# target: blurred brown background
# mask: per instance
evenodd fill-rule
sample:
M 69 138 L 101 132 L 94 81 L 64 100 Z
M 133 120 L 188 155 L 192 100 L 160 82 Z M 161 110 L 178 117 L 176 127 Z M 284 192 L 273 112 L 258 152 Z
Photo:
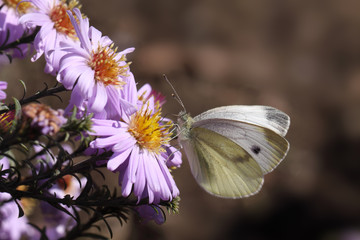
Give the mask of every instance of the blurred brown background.
M 273 172 L 265 177 L 265 185 L 260 193 L 247 199 L 225 200 L 208 195 L 194 181 L 185 157 L 182 167 L 173 173 L 181 193 L 180 215 L 169 214 L 163 226 L 152 224 L 142 226 L 132 219 L 123 228 L 114 224 L 115 239 L 255 239 L 336 239 L 353 240 L 360 239 L 360 27 L 360 2 L 353 0 L 307 0 L 233 1 L 147 0 L 84 0 L 82 10 L 90 19 L 90 23 L 112 39 L 120 49 L 135 47 L 136 51 L 128 57 L 132 62 L 131 68 L 140 86 L 147 82 L 167 96 L 168 101 L 163 111 L 170 116 L 179 112 L 182 108 L 171 97 L 171 89 L 161 76 L 165 73 L 174 85 L 188 110 L 194 116 L 213 107 L 232 104 L 271 105 L 289 114 L 292 121 L 287 138 L 291 144 L 290 152 L 282 164 Z M 29 94 L 45 82 L 54 84 L 54 78 L 43 74 L 43 62 L 32 63 L 16 60 L 1 70 L 0 79 L 12 82 L 9 93 L 20 97 L 18 78 L 28 82 Z M 57 99 L 49 99 L 50 104 L 59 104 Z

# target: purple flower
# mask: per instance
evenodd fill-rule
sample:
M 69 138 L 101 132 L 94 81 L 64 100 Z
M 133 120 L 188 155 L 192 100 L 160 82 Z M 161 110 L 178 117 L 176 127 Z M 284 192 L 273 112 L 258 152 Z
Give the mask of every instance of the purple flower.
M 2 1 L 0 0 L 0 4 L 2 7 L 0 11 L 0 46 L 6 45 L 16 41 L 16 40 L 20 39 L 23 35 L 30 34 L 32 29 L 27 30 L 27 29 L 23 24 L 19 23 L 19 19 L 20 15 L 32 10 L 30 4 L 26 2 L 19 4 L 20 0 L 6 1 Z M 21 58 L 26 56 L 28 52 L 30 52 L 32 48 L 30 44 L 20 44 L 13 48 L 6 50 L 6 53 L 11 55 L 13 57 L 17 58 Z
M 1 204 L 0 211 L 0 239 L 19 239 L 23 236 L 30 236 L 35 233 L 35 230 L 30 227 L 29 228 L 27 216 L 25 215 L 19 218 L 19 210 L 17 204 L 13 201 L 11 201 L 12 196 L 8 193 L 0 192 L 0 206 Z M 2 172 L 10 167 L 9 159 L 5 157 L 0 159 L 0 168 Z M 20 204 L 27 201 L 29 204 L 26 208 L 22 207 L 25 213 L 33 211 L 32 210 L 33 205 L 30 199 L 24 198 L 20 202 Z M 1 177 L 7 177 L 7 173 Z
M 147 223 L 147 222 L 152 220 L 159 225 L 164 223 L 165 221 L 165 217 L 163 212 L 159 206 L 155 205 L 140 205 L 135 208 L 137 211 L 143 223 Z
M 43 104 L 37 103 L 31 103 L 24 106 L 22 110 L 24 117 L 31 120 L 31 127 L 35 128 L 40 130 L 42 134 L 47 135 L 45 134 L 53 135 L 57 133 L 60 129 L 63 124 L 67 121 L 63 116 L 63 109 L 53 110 L 48 106 Z
M 66 232 L 70 230 L 76 223 L 74 219 L 66 213 L 55 208 L 46 202 L 41 201 L 40 206 L 43 217 L 45 221 L 46 229 L 46 234 L 49 239 L 58 239 L 65 236 Z M 76 199 L 81 193 L 81 188 L 85 186 L 86 182 L 86 178 L 80 178 L 81 186 L 77 179 L 71 175 L 67 175 L 60 179 L 50 190 L 49 188 L 49 193 L 55 195 L 59 198 L 63 198 L 67 194 Z M 64 205 L 62 206 L 72 213 L 73 213 L 73 209 Z
M 7 95 L 6 94 L 4 91 L 1 90 L 7 89 L 7 82 L 1 81 L 0 82 L 0 100 L 1 100 L 5 99 Z
M 142 198 L 149 197 L 149 203 L 157 203 L 161 200 L 172 200 L 172 198 L 178 196 L 179 191 L 173 179 L 167 166 L 168 162 L 173 160 L 174 164 L 169 164 L 174 166 L 181 162 L 181 154 L 173 154 L 179 151 L 170 146 L 171 135 L 170 130 L 172 126 L 172 122 L 163 122 L 161 115 L 161 109 L 158 102 L 151 108 L 151 101 L 146 101 L 136 113 L 130 115 L 124 114 L 121 121 L 93 119 L 93 132 L 88 133 L 99 137 L 90 143 L 90 148 L 99 149 L 105 148 L 113 151 L 114 153 L 107 162 L 107 168 L 112 171 L 119 172 L 119 181 L 122 186 L 122 196 L 128 196 L 132 189 L 139 200 Z
M 19 217 L 19 212 L 17 204 L 13 201 L 8 202 L 1 206 L 0 211 L 0 232 L 1 234 L 0 239 L 21 239 L 21 236 L 25 235 L 29 235 L 34 232 L 32 228 L 27 224 L 28 221 L 26 216 Z M 11 195 L 7 193 L 0 192 L 0 202 L 4 202 L 11 199 Z
M 45 68 L 45 72 L 55 75 L 59 69 L 59 62 L 64 53 L 59 46 L 61 42 L 70 42 L 75 45 L 79 43 L 76 37 L 75 32 L 66 11 L 71 10 L 78 5 L 78 1 L 71 1 L 68 5 L 65 0 L 28 0 L 36 7 L 36 11 L 24 15 L 20 18 L 20 22 L 25 24 L 29 27 L 41 26 L 39 33 L 36 36 L 34 42 L 34 46 L 37 53 L 33 56 L 32 61 L 35 61 L 45 54 L 46 65 Z M 81 14 L 79 18 L 82 18 Z
M 118 53 L 113 48 L 113 42 L 106 36 L 102 36 L 101 32 L 94 28 L 89 26 L 89 19 L 81 19 L 81 12 L 77 9 L 73 9 L 80 23 L 78 23 L 70 12 L 69 15 L 81 44 L 81 47 L 66 43 L 62 44 L 62 50 L 67 52 L 61 60 L 59 73 L 57 79 L 68 89 L 72 89 L 71 101 L 68 108 L 72 108 L 75 104 L 79 109 L 86 105 L 88 112 L 94 113 L 103 118 L 110 118 L 121 115 L 121 108 L 131 108 L 127 102 L 124 102 L 124 94 L 132 88 L 130 85 L 135 85 L 135 81 L 133 76 L 129 69 L 129 63 L 126 62 L 126 55 L 135 49 L 130 48 Z M 136 96 L 136 89 L 133 94 Z

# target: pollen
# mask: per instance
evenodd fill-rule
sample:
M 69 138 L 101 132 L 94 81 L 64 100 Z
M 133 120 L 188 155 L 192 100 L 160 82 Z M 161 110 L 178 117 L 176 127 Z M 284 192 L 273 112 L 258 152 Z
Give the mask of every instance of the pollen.
M 137 112 L 131 116 L 128 132 L 136 139 L 137 143 L 140 148 L 145 149 L 151 152 L 158 154 L 163 151 L 162 145 L 168 144 L 171 139 L 171 135 L 169 131 L 173 125 L 172 122 L 166 122 L 162 125 L 161 110 L 159 104 L 157 104 L 154 113 L 148 109 L 148 105 L 143 105 L 140 111 Z M 147 106 L 146 110 L 144 110 L 144 106 Z
M 57 32 L 63 33 L 71 38 L 76 38 L 76 35 L 75 30 L 66 11 L 71 10 L 76 7 L 79 8 L 81 7 L 77 1 L 73 0 L 68 4 L 67 5 L 66 0 L 62 0 L 58 5 L 54 6 L 49 15 L 50 18 L 54 24 L 54 28 L 55 28 Z
M 126 59 L 125 55 L 123 55 L 119 58 L 117 58 L 118 53 L 116 53 L 117 49 L 116 47 L 113 51 L 113 45 L 109 45 L 111 46 L 103 47 L 99 46 L 97 50 L 92 52 L 91 58 L 88 64 L 95 72 L 95 80 L 98 82 L 102 82 L 105 86 L 109 85 L 122 86 L 126 83 L 118 78 L 120 76 L 127 76 L 127 72 L 129 68 L 130 63 L 125 63 Z
M 20 14 L 25 14 L 30 7 L 31 7 L 31 3 L 29 2 L 20 2 L 23 0 L 3 0 L 4 4 L 10 8 L 16 9 Z

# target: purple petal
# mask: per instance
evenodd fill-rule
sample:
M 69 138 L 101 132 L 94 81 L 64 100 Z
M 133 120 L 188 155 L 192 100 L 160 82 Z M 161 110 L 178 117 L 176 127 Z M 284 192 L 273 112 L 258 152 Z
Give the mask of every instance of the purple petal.
M 137 174 L 136 175 L 136 180 L 134 186 L 134 194 L 139 197 L 138 198 L 140 201 L 140 196 L 141 196 L 144 190 L 146 181 L 145 175 L 145 171 L 144 156 L 141 154 L 140 153 L 138 160 L 139 161 Z
M 128 196 L 130 194 L 132 187 L 133 184 L 130 179 L 129 176 L 131 173 L 131 169 L 128 167 L 125 172 L 122 183 L 122 195 L 124 196 Z M 132 150 L 132 152 L 129 159 L 129 165 L 130 163 L 130 159 L 133 152 Z
M 114 135 L 104 138 L 98 138 L 96 139 L 92 142 L 94 147 L 97 148 L 101 148 L 110 147 L 119 142 L 119 139 L 121 139 L 121 135 Z
M 119 121 L 103 119 L 92 119 L 94 125 L 107 126 L 113 126 L 114 128 L 127 127 L 127 124 L 124 123 Z
M 124 133 L 124 138 L 112 147 L 112 151 L 117 152 L 121 152 L 130 147 L 130 146 L 134 146 L 136 144 L 136 140 L 131 136 L 130 136 L 127 132 L 126 137 Z
M 89 102 L 91 111 L 98 112 L 100 112 L 105 109 L 104 108 L 106 104 L 107 100 L 107 95 L 106 88 L 102 83 L 98 83 L 94 85 L 95 87 L 96 92 L 94 92 L 93 96 L 96 96 L 89 99 Z
M 131 153 L 132 149 L 133 148 L 130 148 L 125 151 L 121 153 L 117 153 L 113 154 L 112 158 L 108 161 L 107 166 L 107 167 L 110 171 L 114 171 L 118 169 L 121 164 L 128 158 L 130 153 Z
M 29 13 L 27 14 L 26 14 L 21 17 L 20 16 L 19 22 L 25 24 L 31 24 L 39 26 L 45 25 L 43 24 L 46 23 L 51 22 L 50 17 L 42 13 Z
M 95 82 L 94 77 L 94 71 L 89 67 L 83 67 L 79 69 L 83 69 L 82 73 L 79 78 L 77 82 L 77 84 L 81 90 L 84 94 L 85 97 L 88 98 L 93 94 L 93 90 Z
M 127 133 L 121 128 L 117 128 L 106 126 L 92 126 L 92 128 L 91 128 L 94 132 L 89 135 L 103 136 L 120 135 Z
M 49 11 L 51 6 L 50 7 L 50 2 L 53 2 L 51 1 L 35 0 L 31 0 L 32 3 L 37 7 L 43 11 Z M 46 4 L 47 3 L 49 4 Z
M 102 33 L 97 29 L 91 26 L 89 29 L 89 35 L 92 42 L 93 43 L 97 44 L 99 43 L 102 36 Z
M 120 57 L 122 55 L 125 55 L 129 53 L 131 53 L 136 49 L 133 47 L 129 48 L 128 48 L 120 52 L 119 53 Z
M 145 173 L 148 184 L 151 190 L 155 192 L 159 192 L 160 190 L 160 184 L 154 164 L 155 165 L 157 164 L 156 161 L 153 156 L 152 156 L 146 151 L 144 151 L 145 158 L 144 161 L 146 165 L 145 168 Z
M 80 10 L 76 8 L 73 9 L 73 10 L 76 15 L 78 20 L 79 20 L 79 26 L 73 15 L 71 11 L 68 10 L 67 12 L 74 27 L 76 33 L 81 43 L 83 48 L 86 49 L 87 52 L 91 52 L 91 44 L 89 39 L 87 35 L 87 32 L 83 32 L 84 28 L 83 24 L 85 23 L 86 25 L 86 21 L 82 18 Z
M 8 84 L 8 83 L 4 81 L 0 81 L 0 89 L 2 90 L 7 88 Z
M 128 165 L 129 171 L 129 178 L 132 183 L 135 183 L 137 170 L 139 165 L 139 147 L 136 145 L 134 145 L 132 153 L 129 159 L 129 167 Z

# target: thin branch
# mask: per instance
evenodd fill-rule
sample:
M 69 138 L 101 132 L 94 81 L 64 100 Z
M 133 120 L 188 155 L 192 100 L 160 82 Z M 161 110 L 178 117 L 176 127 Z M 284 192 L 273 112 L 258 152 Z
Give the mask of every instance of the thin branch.
M 44 90 L 37 93 L 30 97 L 19 101 L 21 105 L 32 102 L 36 101 L 38 99 L 49 96 L 53 96 L 57 93 L 67 91 L 67 89 L 62 85 L 60 86 L 48 89 L 47 88 Z M 0 115 L 1 114 L 10 110 L 16 109 L 15 108 L 15 104 L 12 104 L 8 106 L 8 110 L 4 110 L 0 111 Z

